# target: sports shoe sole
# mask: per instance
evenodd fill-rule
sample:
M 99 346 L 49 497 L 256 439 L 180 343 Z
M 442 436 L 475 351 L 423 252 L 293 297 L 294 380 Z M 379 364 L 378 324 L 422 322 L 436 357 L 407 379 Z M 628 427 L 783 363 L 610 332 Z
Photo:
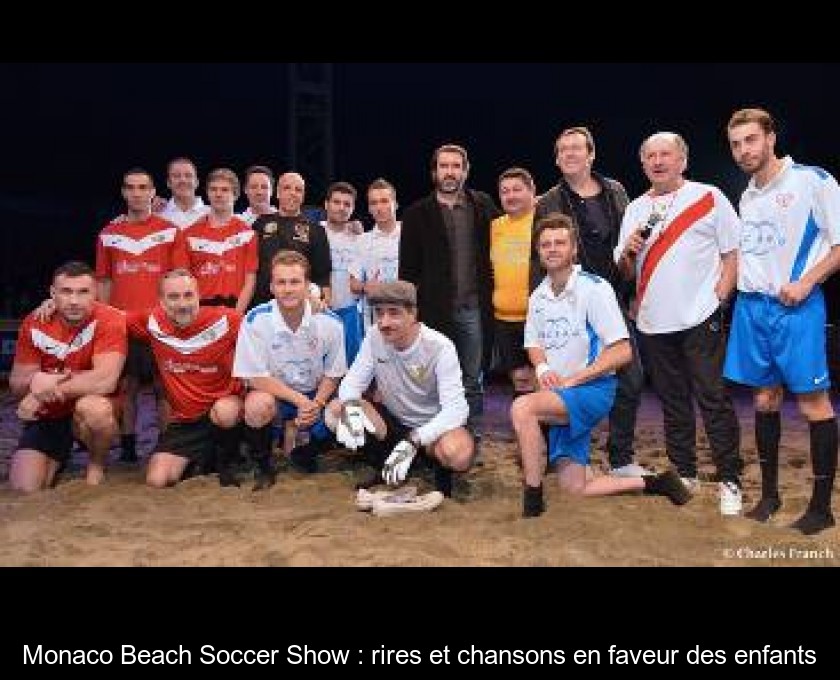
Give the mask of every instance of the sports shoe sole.
M 444 500 L 444 495 L 438 491 L 433 491 L 425 494 L 418 495 L 408 499 L 397 499 L 390 497 L 375 501 L 372 510 L 372 514 L 381 517 L 403 514 L 432 511 L 442 504 Z
M 355 502 L 357 509 L 365 511 L 372 510 L 376 502 L 388 499 L 393 499 L 392 502 L 397 502 L 401 499 L 404 501 L 413 498 L 417 495 L 417 487 L 413 486 L 407 486 L 395 490 L 391 489 L 377 491 L 373 491 L 363 488 L 358 489 L 356 496 Z

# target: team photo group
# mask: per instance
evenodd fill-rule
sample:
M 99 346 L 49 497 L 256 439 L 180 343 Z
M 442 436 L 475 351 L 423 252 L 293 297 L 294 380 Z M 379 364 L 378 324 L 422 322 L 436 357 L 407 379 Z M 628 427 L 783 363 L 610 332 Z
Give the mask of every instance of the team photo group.
M 89 261 L 66 261 L 36 285 L 49 285 L 49 295 L 21 322 L 9 381 L 22 431 L 9 468 L 9 486 L 16 491 L 49 493 L 65 475 L 74 450 L 85 450 L 84 480 L 94 486 L 106 479 L 112 448 L 123 462 L 142 465 L 147 486 L 170 488 L 192 477 L 216 475 L 220 486 L 238 488 L 253 469 L 252 491 L 266 494 L 287 467 L 308 475 L 320 471 L 325 456 L 340 449 L 362 460 L 371 473 L 354 487 L 357 507 L 382 515 L 434 510 L 452 497 L 457 476 L 483 464 L 485 388 L 492 369 L 509 384 L 508 423 L 522 481 L 521 517 L 538 518 L 546 512 L 548 478 L 571 497 L 628 494 L 666 497 L 675 507 L 690 503 L 698 487 L 697 412 L 714 462 L 720 514 L 767 523 L 783 506 L 779 475 L 785 395 L 791 395 L 809 429 L 811 477 L 810 501 L 790 527 L 808 536 L 834 526 L 832 496 L 838 456 L 838 427 L 831 396 L 823 284 L 840 266 L 840 186 L 830 173 L 779 152 L 772 113 L 749 107 L 734 112 L 720 127 L 745 184 L 735 204 L 714 184 L 689 178 L 689 147 L 679 132 L 660 131 L 639 140 L 638 160 L 649 187 L 631 198 L 621 182 L 597 171 L 596 141 L 587 126 L 564 128 L 553 143 L 558 182 L 540 193 L 525 162 L 499 174 L 495 197 L 471 187 L 469 150 L 456 143 L 442 144 L 429 155 L 430 193 L 402 208 L 393 184 L 382 177 L 359 189 L 347 181 L 330 184 L 317 215 L 306 209 L 306 177 L 256 164 L 242 171 L 214 168 L 203 178 L 190 158 L 173 158 L 166 168 L 167 200 L 160 197 L 151 171 L 127 165 L 120 187 L 125 209 L 100 230 Z M 656 472 L 635 460 L 634 444 L 639 406 L 648 380 L 661 408 L 667 468 Z M 744 502 L 742 434 L 731 393 L 736 384 L 752 391 L 761 495 L 754 504 Z M 138 393 L 150 389 L 155 396 L 159 436 L 148 456 L 138 456 Z M 605 429 L 607 470 L 592 466 L 594 434 Z M 418 493 L 417 475 L 429 478 L 429 493 Z M 361 209 L 370 213 L 371 227 L 353 218 Z

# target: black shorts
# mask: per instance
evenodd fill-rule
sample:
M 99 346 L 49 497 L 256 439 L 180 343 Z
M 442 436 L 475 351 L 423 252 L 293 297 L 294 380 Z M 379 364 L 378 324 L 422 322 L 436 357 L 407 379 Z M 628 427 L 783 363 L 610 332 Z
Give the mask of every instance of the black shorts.
M 18 443 L 17 449 L 31 449 L 42 453 L 51 459 L 61 463 L 66 462 L 70 457 L 74 441 L 74 437 L 72 429 L 72 417 L 68 417 L 44 420 L 26 421 Z
M 525 366 L 531 366 L 524 345 L 524 336 L 525 322 L 507 322 L 496 319 L 495 324 L 495 343 L 499 370 L 507 374 L 513 370 Z
M 381 441 L 371 434 L 367 434 L 364 449 L 370 464 L 375 467 L 381 467 L 398 442 L 406 438 L 411 429 L 403 424 L 380 403 L 371 402 L 371 404 L 385 423 L 386 429 L 385 439 Z
M 215 443 L 213 439 L 213 425 L 208 413 L 194 421 L 180 422 L 172 421 L 159 436 L 153 451 L 173 454 L 201 464 L 206 460 L 211 459 Z
M 123 375 L 135 378 L 142 384 L 148 384 L 152 383 L 156 372 L 156 368 L 153 354 L 150 345 L 135 339 L 129 339 L 128 346 L 128 351 L 123 371 Z

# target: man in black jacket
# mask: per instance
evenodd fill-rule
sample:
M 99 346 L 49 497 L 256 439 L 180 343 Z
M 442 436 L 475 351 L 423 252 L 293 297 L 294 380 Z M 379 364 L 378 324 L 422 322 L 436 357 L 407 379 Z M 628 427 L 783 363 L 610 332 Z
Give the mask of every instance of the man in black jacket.
M 458 353 L 470 414 L 468 425 L 474 436 L 479 437 L 477 420 L 483 411 L 483 373 L 491 357 L 493 322 L 491 298 L 493 288 L 489 238 L 491 221 L 501 213 L 489 195 L 464 187 L 470 168 L 467 151 L 461 146 L 446 144 L 436 149 L 431 160 L 431 174 L 435 191 L 407 208 L 402 217 L 402 230 L 399 253 L 399 278 L 414 283 L 417 288 L 419 320 L 449 337 L 454 343 Z
M 607 280 L 612 284 L 630 331 L 634 360 L 617 371 L 618 383 L 614 405 L 610 413 L 607 449 L 611 473 L 621 476 L 638 476 L 649 472 L 634 463 L 633 443 L 637 412 L 644 382 L 641 364 L 634 336 L 634 325 L 629 312 L 633 285 L 622 277 L 613 259 L 613 251 L 617 242 L 624 211 L 629 201 L 626 191 L 621 184 L 592 170 L 595 154 L 594 139 L 586 127 L 571 127 L 562 131 L 555 142 L 556 163 L 562 174 L 559 183 L 539 198 L 535 211 L 534 225 L 551 212 L 559 212 L 569 216 L 577 227 L 578 239 L 578 259 L 583 269 Z M 544 277 L 535 249 L 532 248 L 530 286 L 532 292 Z

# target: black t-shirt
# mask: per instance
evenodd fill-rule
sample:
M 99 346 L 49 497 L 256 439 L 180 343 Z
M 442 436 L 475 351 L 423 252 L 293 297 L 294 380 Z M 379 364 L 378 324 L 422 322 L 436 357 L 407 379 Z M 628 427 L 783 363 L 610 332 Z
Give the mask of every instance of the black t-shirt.
M 273 299 L 270 289 L 270 268 L 272 259 L 277 252 L 285 249 L 297 251 L 304 255 L 310 263 L 310 280 L 321 287 L 329 287 L 332 268 L 329 243 L 323 226 L 312 222 L 303 215 L 289 217 L 274 213 L 261 216 L 252 224 L 259 240 L 258 247 L 258 267 L 255 293 L 252 304 L 258 304 Z

